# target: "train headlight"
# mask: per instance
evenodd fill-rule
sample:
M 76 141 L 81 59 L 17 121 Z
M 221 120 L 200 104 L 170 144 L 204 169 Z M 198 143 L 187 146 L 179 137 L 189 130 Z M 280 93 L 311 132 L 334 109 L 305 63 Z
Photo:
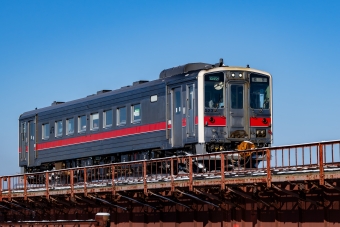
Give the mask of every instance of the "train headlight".
M 257 129 L 259 130 L 256 130 L 256 137 L 266 137 L 266 130 L 261 129 Z
M 233 72 L 231 75 L 234 79 L 235 75 Z
M 243 75 L 242 74 L 241 72 L 239 75 L 239 76 L 241 79 Z

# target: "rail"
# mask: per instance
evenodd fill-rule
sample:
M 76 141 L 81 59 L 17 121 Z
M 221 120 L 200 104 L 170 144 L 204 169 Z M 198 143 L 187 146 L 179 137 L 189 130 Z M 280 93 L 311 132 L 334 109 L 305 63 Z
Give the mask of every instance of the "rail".
M 96 192 L 109 192 L 113 194 L 123 190 L 143 190 L 146 194 L 150 189 L 167 188 L 174 192 L 175 188 L 188 187 L 190 191 L 197 186 L 216 185 L 223 189 L 229 184 L 265 183 L 269 188 L 273 182 L 286 181 L 291 177 L 302 180 L 310 179 L 317 180 L 321 186 L 325 184 L 326 174 L 332 173 L 331 178 L 340 178 L 340 140 L 313 143 L 271 147 L 240 151 L 226 151 L 206 154 L 175 157 L 100 165 L 51 171 L 4 176 L 0 176 L 0 201 L 17 197 L 27 197 L 41 195 L 47 197 L 67 192 L 72 197 L 79 193 L 86 194 Z M 252 159 L 246 158 L 251 156 L 256 158 Z

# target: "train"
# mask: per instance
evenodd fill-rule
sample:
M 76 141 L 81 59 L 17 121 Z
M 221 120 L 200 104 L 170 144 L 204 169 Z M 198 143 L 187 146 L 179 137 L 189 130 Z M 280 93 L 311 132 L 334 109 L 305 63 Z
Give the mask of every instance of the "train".
M 49 106 L 25 112 L 19 116 L 19 164 L 22 173 L 30 173 L 120 162 L 161 158 L 165 157 L 209 153 L 271 146 L 273 139 L 273 120 L 272 77 L 270 73 L 247 66 L 243 67 L 226 66 L 221 58 L 217 64 L 199 63 L 189 63 L 160 71 L 159 78 L 151 81 L 141 80 L 134 82 L 130 85 L 114 90 L 102 90 L 83 98 L 66 102 L 55 101 Z M 248 168 L 254 168 L 258 154 L 251 155 L 243 158 L 243 162 L 254 163 Z

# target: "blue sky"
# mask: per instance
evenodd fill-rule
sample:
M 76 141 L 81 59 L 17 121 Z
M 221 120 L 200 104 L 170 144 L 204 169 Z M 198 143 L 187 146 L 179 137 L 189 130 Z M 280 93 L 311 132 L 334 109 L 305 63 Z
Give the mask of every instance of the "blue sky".
M 339 117 L 340 109 L 338 102 L 340 92 L 338 67 L 340 58 L 340 1 L 208 1 L 71 1 L 12 1 L 0 0 L 0 93 L 1 101 L 0 160 L 0 175 L 19 173 L 18 160 L 18 119 L 20 114 L 26 111 L 47 106 L 54 101 L 68 101 L 84 97 L 103 89 L 116 89 L 141 79 L 153 80 L 158 78 L 159 72 L 164 69 L 191 62 L 217 63 L 220 58 L 224 58 L 225 64 L 233 66 L 249 66 L 272 73 L 274 80 L 274 145 L 282 145 L 339 139 L 340 122 Z

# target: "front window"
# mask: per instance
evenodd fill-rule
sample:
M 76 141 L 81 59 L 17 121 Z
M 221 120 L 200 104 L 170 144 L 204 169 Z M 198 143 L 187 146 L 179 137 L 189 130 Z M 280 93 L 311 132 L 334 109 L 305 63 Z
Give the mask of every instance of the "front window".
M 208 108 L 224 108 L 224 97 L 223 93 L 224 89 L 224 72 L 221 72 L 217 73 L 209 74 L 205 75 L 205 107 Z
M 250 77 L 250 107 L 256 109 L 269 109 L 270 105 L 270 92 L 269 77 L 267 76 L 262 75 L 258 74 L 251 74 Z

